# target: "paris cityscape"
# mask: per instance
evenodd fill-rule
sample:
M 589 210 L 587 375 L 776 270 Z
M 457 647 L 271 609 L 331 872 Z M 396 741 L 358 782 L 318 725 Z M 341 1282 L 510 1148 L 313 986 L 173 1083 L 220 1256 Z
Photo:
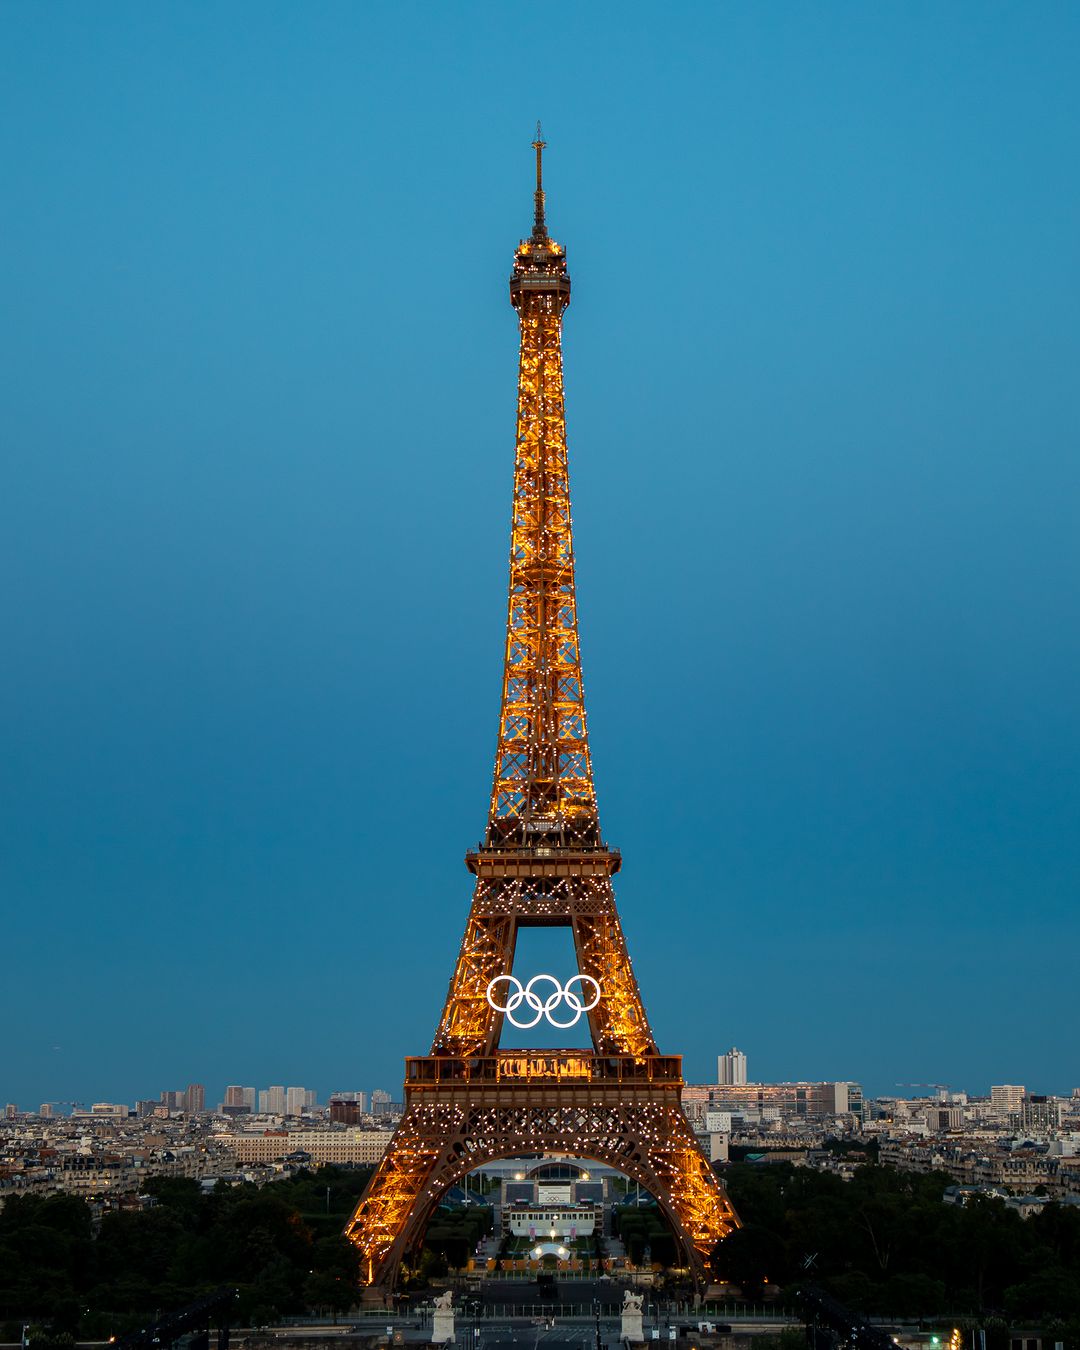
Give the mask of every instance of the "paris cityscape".
M 316 1350 L 323 1346 L 626 1350 L 658 1340 L 702 1350 L 1080 1350 L 1080 1069 L 1075 1036 L 1080 913 L 1080 536 L 1075 282 L 1080 279 L 1080 13 L 1069 7 L 703 5 L 394 5 L 85 7 L 14 0 L 0 14 L 10 238 L 3 252 L 1 569 L 5 572 L 0 867 L 6 958 L 0 988 L 0 1350 Z
M 871 1148 L 877 1160 L 901 1171 L 949 1173 L 951 1204 L 979 1195 L 1002 1199 L 1006 1207 L 1027 1216 L 1051 1203 L 1080 1204 L 1080 1086 L 1066 1098 L 1033 1093 L 1021 1085 L 994 1085 L 981 1095 L 952 1090 L 944 1084 L 897 1084 L 897 1095 L 866 1099 L 855 1082 L 765 1084 L 748 1079 L 748 1055 L 734 1047 L 717 1058 L 716 1082 L 682 1086 L 682 1105 L 703 1151 L 713 1163 L 748 1154 L 766 1155 L 839 1176 L 849 1175 Z M 204 1085 L 192 1084 L 133 1103 L 44 1103 L 27 1111 L 9 1103 L 4 1110 L 1 1194 L 105 1195 L 112 1204 L 136 1195 L 147 1177 L 187 1177 L 212 1186 L 220 1179 L 261 1185 L 320 1165 L 366 1166 L 380 1162 L 403 1115 L 403 1104 L 384 1089 L 333 1092 L 320 1104 L 315 1091 L 299 1086 L 225 1087 L 221 1102 L 208 1105 Z M 852 1147 L 838 1154 L 827 1147 L 834 1140 Z

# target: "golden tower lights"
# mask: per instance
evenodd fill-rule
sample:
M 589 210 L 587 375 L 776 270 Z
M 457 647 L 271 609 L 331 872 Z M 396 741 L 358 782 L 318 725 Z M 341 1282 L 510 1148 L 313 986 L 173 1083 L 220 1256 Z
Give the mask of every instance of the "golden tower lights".
M 709 1252 L 739 1221 L 680 1109 L 681 1059 L 659 1053 L 649 1026 L 619 921 L 611 879 L 622 859 L 601 838 L 587 731 L 578 636 L 560 328 L 571 295 L 565 250 L 547 232 L 538 124 L 533 231 L 515 250 L 509 293 L 521 327 L 506 641 L 499 729 L 486 838 L 465 860 L 477 883 L 438 1029 L 429 1056 L 406 1059 L 405 1115 L 345 1231 L 363 1254 L 366 1280 L 375 1293 L 390 1289 L 403 1255 L 420 1237 L 443 1192 L 484 1162 L 527 1152 L 563 1152 L 608 1163 L 636 1179 L 657 1198 L 697 1279 L 703 1277 Z M 499 1051 L 504 1014 L 489 995 L 494 979 L 512 974 L 518 928 L 557 925 L 572 929 L 580 974 L 600 989 L 587 1013 L 594 1050 Z

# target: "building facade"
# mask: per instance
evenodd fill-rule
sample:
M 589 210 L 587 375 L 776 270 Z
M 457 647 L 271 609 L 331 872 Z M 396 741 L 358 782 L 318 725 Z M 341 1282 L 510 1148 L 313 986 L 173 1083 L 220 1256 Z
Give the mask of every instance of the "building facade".
M 992 1085 L 990 1090 L 991 1106 L 993 1110 L 1006 1114 L 1019 1112 L 1023 1103 L 1025 1092 L 1024 1085 Z
M 718 1057 L 718 1083 L 724 1085 L 745 1085 L 747 1081 L 747 1055 L 734 1047 L 729 1052 Z
M 861 1119 L 863 1110 L 862 1086 L 851 1082 L 834 1082 L 814 1083 L 800 1082 L 773 1084 L 748 1083 L 740 1084 L 687 1084 L 682 1091 L 683 1108 L 695 1129 L 704 1130 L 708 1114 L 719 1112 L 753 1121 L 824 1117 L 849 1114 Z
M 380 1161 L 392 1136 L 392 1132 L 355 1129 L 340 1130 L 291 1130 L 269 1131 L 259 1134 L 240 1134 L 223 1138 L 222 1142 L 234 1155 L 238 1163 L 266 1163 L 278 1161 L 298 1151 L 307 1154 L 314 1165 L 329 1164 L 374 1164 Z

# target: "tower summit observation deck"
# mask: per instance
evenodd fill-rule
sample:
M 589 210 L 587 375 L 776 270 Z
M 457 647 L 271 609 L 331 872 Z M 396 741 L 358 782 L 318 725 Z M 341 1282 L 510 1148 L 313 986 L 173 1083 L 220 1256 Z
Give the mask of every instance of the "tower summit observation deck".
M 548 235 L 546 223 L 546 206 L 542 174 L 542 156 L 546 143 L 541 138 L 538 124 L 538 138 L 533 144 L 536 154 L 536 187 L 534 197 L 534 224 L 530 238 L 521 242 L 516 252 L 510 283 L 511 304 L 522 314 L 528 295 L 546 295 L 555 299 L 543 306 L 545 312 L 556 312 L 560 317 L 570 299 L 570 281 L 566 268 L 565 250 Z

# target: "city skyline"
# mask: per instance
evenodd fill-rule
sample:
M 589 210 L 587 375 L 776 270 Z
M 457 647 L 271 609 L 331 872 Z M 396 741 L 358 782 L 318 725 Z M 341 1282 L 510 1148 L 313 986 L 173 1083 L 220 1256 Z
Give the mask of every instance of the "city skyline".
M 1001 1078 L 983 1084 L 931 1081 L 890 1082 L 840 1074 L 829 1077 L 798 1075 L 788 1078 L 771 1077 L 747 1071 L 747 1052 L 735 1050 L 714 1057 L 717 1071 L 710 1076 L 683 1072 L 687 1085 L 736 1085 L 785 1084 L 830 1081 L 859 1084 L 868 1100 L 899 1098 L 918 1099 L 954 1094 L 990 1100 L 1016 1111 L 1026 1096 L 1052 1096 L 1065 1099 L 1080 1095 L 1080 1086 L 1075 1082 L 1064 1087 L 1026 1080 L 1006 1085 Z M 139 1091 L 118 1094 L 96 1093 L 32 1103 L 5 1096 L 0 1083 L 0 1104 L 16 1105 L 23 1113 L 35 1114 L 41 1104 L 88 1109 L 95 1102 L 122 1102 L 134 1109 L 140 1104 L 159 1103 L 168 1106 L 173 1097 L 172 1110 L 184 1111 L 183 1099 L 193 1087 L 201 1091 L 206 1111 L 215 1112 L 226 1102 L 230 1084 L 224 1083 L 218 1088 L 195 1083 L 185 1090 L 162 1089 L 155 1097 L 144 1098 Z M 376 1105 L 400 1103 L 400 1091 L 379 1086 L 359 1088 L 310 1088 L 281 1086 L 282 1111 L 267 1101 L 268 1110 L 262 1111 L 262 1099 L 277 1088 L 260 1088 L 253 1083 L 232 1085 L 252 1096 L 252 1114 L 292 1114 L 284 1109 L 290 1093 L 307 1092 L 305 1107 L 326 1108 L 332 1100 L 360 1099 L 361 1112 L 374 1115 Z M 723 1071 L 723 1061 L 733 1053 L 741 1056 L 744 1076 L 726 1077 Z
M 760 1253 L 767 1214 L 785 1205 L 783 1228 L 793 1234 L 785 1247 L 773 1236 L 766 1264 L 736 1265 L 740 1244 L 724 1239 L 712 1261 L 719 1288 L 703 1299 L 699 1315 L 727 1311 L 766 1281 L 780 1291 L 771 1308 L 785 1317 L 791 1288 L 806 1279 L 806 1233 L 813 1233 L 820 1265 L 826 1243 L 835 1244 L 822 1277 L 837 1300 L 851 1287 L 851 1232 L 864 1233 L 869 1212 L 878 1245 L 906 1235 L 909 1250 L 884 1270 L 876 1250 L 867 1251 L 858 1275 L 862 1291 L 901 1337 L 917 1316 L 924 1324 L 948 1306 L 950 1327 L 965 1313 L 983 1320 L 1004 1308 L 1014 1331 L 1031 1331 L 1073 1308 L 1078 1270 L 1073 1249 L 1047 1247 L 1046 1234 L 1066 1239 L 1080 1212 L 1080 1087 L 1064 1101 L 1026 1092 L 1018 1084 L 998 1084 L 980 1100 L 946 1092 L 938 1085 L 918 1100 L 870 1100 L 852 1083 L 687 1085 L 681 1107 L 697 1146 L 739 1197 L 740 1213 Z M 11 1231 L 47 1233 L 40 1215 L 69 1237 L 112 1253 L 122 1240 L 125 1258 L 104 1294 L 99 1277 L 84 1281 L 83 1318 L 108 1312 L 134 1278 L 146 1281 L 134 1299 L 157 1299 L 157 1275 L 170 1231 L 190 1260 L 189 1232 L 202 1232 L 223 1212 L 250 1232 L 250 1217 L 277 1215 L 286 1245 L 273 1270 L 277 1298 L 310 1318 L 328 1315 L 312 1297 L 312 1252 L 326 1251 L 375 1165 L 386 1164 L 404 1103 L 382 1121 L 356 1113 L 345 1099 L 338 1109 L 273 1120 L 243 1115 L 138 1114 L 104 1104 L 77 1118 L 0 1113 L 0 1191 L 7 1228 L 7 1308 L 26 1310 L 29 1297 L 48 1315 L 57 1302 L 55 1250 L 41 1237 L 13 1243 Z M 642 1182 L 633 1158 L 599 1159 L 561 1148 L 542 1157 L 477 1158 L 428 1229 L 423 1248 L 438 1254 L 456 1214 L 470 1225 L 464 1252 L 482 1294 L 486 1274 L 503 1294 L 508 1276 L 531 1299 L 542 1256 L 557 1257 L 556 1275 L 602 1271 L 613 1282 L 679 1259 L 673 1238 L 656 1211 L 661 1198 Z M 233 1279 L 253 1309 L 262 1292 L 242 1279 L 250 1257 L 225 1223 L 213 1230 L 207 1253 L 225 1254 L 213 1281 Z M 557 1252 L 536 1251 L 534 1239 L 591 1236 L 596 1245 L 561 1242 Z M 717 1064 L 741 1079 L 743 1051 L 731 1050 Z M 904 1322 L 895 1321 L 895 1289 L 908 1289 Z M 315 1242 L 310 1219 L 323 1218 L 323 1238 Z M 264 1256 L 269 1229 L 259 1224 L 259 1256 Z M 121 1334 L 124 1314 L 104 1326 Z M 281 1280 L 291 1271 L 294 1289 L 281 1292 Z M 356 1299 L 356 1288 L 344 1288 L 341 1303 Z M 568 1315 L 566 1302 L 551 1305 L 552 1314 Z M 851 1314 L 833 1321 L 846 1332 Z
M 746 1046 L 764 1080 L 1015 1082 L 1067 1094 L 1078 1077 L 1070 1030 L 1080 886 L 1080 662 L 1075 371 L 1080 343 L 1068 297 L 1080 270 L 1080 190 L 1065 173 L 1080 116 L 1072 66 L 1080 15 L 910 11 L 770 13 L 691 6 L 658 31 L 647 6 L 624 6 L 619 23 L 555 6 L 573 36 L 563 68 L 542 80 L 505 69 L 512 16 L 399 18 L 386 9 L 247 17 L 178 12 L 4 9 L 0 75 L 13 213 L 0 267 L 9 318 L 0 335 L 9 452 L 0 473 L 0 566 L 13 582 L 0 605 L 13 658 L 0 670 L 0 876 L 8 953 L 0 1009 L 16 1035 L 0 1068 L 6 1100 L 121 1099 L 139 1083 L 243 1083 L 400 1081 L 400 1057 L 429 1042 L 469 900 L 462 855 L 482 831 L 495 742 L 513 434 L 513 330 L 503 295 L 514 243 L 529 229 L 521 168 L 537 114 L 546 123 L 549 220 L 575 269 L 567 386 L 585 682 L 604 836 L 623 851 L 619 908 L 658 1041 L 684 1051 L 687 1079 L 703 1082 L 723 1045 Z M 565 978 L 573 956 L 540 934 L 519 955 Z

